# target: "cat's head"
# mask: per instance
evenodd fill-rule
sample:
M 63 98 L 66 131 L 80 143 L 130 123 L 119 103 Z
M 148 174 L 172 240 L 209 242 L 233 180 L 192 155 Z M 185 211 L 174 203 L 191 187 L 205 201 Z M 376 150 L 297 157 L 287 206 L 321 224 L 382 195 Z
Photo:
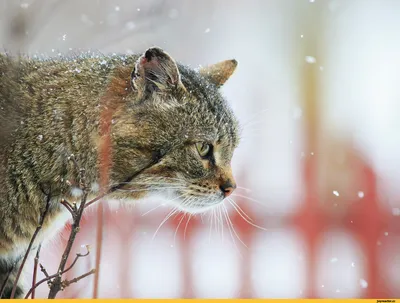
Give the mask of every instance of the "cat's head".
M 130 76 L 129 93 L 124 97 L 125 103 L 114 115 L 112 128 L 113 146 L 113 161 L 112 178 L 114 183 L 124 182 L 117 192 L 125 197 L 138 198 L 148 193 L 157 192 L 167 196 L 172 203 L 183 211 L 194 213 L 204 211 L 222 202 L 236 187 L 236 182 L 232 174 L 231 161 L 234 151 L 238 144 L 238 123 L 232 111 L 221 94 L 219 89 L 232 74 L 238 63 L 234 60 L 228 60 L 197 70 L 178 64 L 165 52 L 158 48 L 150 48 L 137 59 Z

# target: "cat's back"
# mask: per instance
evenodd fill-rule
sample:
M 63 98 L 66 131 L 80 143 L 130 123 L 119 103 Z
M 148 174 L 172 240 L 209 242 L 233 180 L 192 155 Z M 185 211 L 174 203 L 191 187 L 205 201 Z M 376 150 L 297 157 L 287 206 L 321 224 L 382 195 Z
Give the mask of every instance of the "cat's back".
M 0 149 L 4 149 L 15 137 L 14 131 L 20 128 L 24 128 L 24 119 L 29 116 L 38 116 L 48 120 L 49 112 L 53 113 L 57 106 L 63 111 L 73 110 L 70 101 L 74 100 L 78 108 L 80 102 L 89 104 L 101 91 L 105 84 L 111 65 L 109 58 L 83 56 L 52 58 L 34 58 L 22 56 L 18 57 L 0 53 Z

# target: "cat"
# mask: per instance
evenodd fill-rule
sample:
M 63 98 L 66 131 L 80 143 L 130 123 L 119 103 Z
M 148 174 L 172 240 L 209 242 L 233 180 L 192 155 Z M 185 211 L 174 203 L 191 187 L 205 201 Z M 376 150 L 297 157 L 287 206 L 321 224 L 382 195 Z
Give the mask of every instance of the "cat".
M 95 197 L 100 191 L 101 186 L 113 189 L 107 197 L 136 200 L 155 192 L 168 196 L 173 204 L 182 211 L 192 213 L 203 212 L 219 204 L 232 193 L 236 186 L 231 167 L 232 156 L 239 143 L 238 120 L 220 92 L 221 87 L 230 77 L 238 65 L 236 60 L 228 60 L 196 70 L 176 62 L 167 52 L 157 47 L 153 47 L 138 55 L 83 55 L 70 58 L 48 59 L 37 59 L 21 56 L 16 58 L 6 54 L 0 54 L 0 288 L 11 268 L 24 254 L 48 201 L 50 206 L 35 244 L 52 237 L 63 227 L 70 216 L 60 201 L 62 197 L 71 202 L 79 202 L 80 191 L 76 184 L 76 175 L 71 171 L 68 159 L 73 154 L 80 166 L 86 169 L 86 178 L 92 182 L 90 196 Z M 10 297 L 16 271 L 15 267 L 5 285 L 3 298 Z M 18 284 L 16 297 L 21 297 L 24 291 L 22 284 Z M 108 176 L 102 179 L 102 172 Z

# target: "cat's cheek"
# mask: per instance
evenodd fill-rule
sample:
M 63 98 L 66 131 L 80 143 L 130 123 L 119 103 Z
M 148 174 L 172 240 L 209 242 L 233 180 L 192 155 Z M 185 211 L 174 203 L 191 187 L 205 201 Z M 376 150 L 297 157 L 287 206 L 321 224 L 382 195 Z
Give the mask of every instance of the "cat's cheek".
M 127 199 L 128 200 L 138 200 L 144 198 L 148 195 L 149 191 L 142 190 L 140 191 L 131 191 L 127 190 L 125 191 L 119 191 L 112 193 L 109 197 L 113 199 L 123 200 Z
M 136 200 L 144 198 L 148 193 L 147 191 L 143 191 L 139 192 L 134 192 L 130 193 L 130 198 Z

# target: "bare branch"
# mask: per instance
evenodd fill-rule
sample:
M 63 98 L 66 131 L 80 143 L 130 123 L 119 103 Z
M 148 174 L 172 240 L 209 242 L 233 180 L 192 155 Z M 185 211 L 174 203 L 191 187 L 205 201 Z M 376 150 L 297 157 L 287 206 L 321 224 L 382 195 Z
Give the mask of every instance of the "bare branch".
M 49 192 L 48 196 L 47 194 L 47 199 L 45 209 L 40 219 L 39 224 L 34 233 L 29 244 L 18 271 L 12 290 L 10 298 L 14 298 L 18 283 L 19 279 L 28 256 L 32 248 L 34 242 L 37 236 L 37 235 L 41 229 L 46 215 L 49 209 L 51 197 Z
M 60 203 L 69 211 L 72 216 L 72 218 L 75 214 L 73 207 L 69 202 L 64 199 L 61 199 Z
M 76 254 L 76 256 L 74 260 L 70 266 L 62 272 L 64 273 L 68 272 L 71 268 L 72 269 L 75 264 L 78 260 L 79 258 L 88 256 L 90 252 L 88 246 L 86 246 L 87 249 L 87 253 L 85 254 Z
M 58 273 L 51 282 L 50 291 L 48 297 L 50 299 L 54 299 L 59 291 L 63 289 L 62 278 L 62 274 L 66 272 L 65 267 L 74 242 L 77 234 L 80 230 L 80 223 L 87 199 L 88 193 L 88 188 L 86 182 L 85 170 L 79 167 L 79 166 L 74 155 L 71 155 L 68 159 L 73 162 L 75 168 L 79 173 L 79 185 L 83 192 L 79 209 L 74 202 L 72 209 L 73 222 L 71 232 L 65 249 L 60 262 L 58 270 Z M 77 255 L 73 263 L 67 270 L 71 269 L 78 259 L 84 255 L 77 254 Z M 88 249 L 88 251 L 86 255 L 90 254 Z
M 66 273 L 67 272 L 72 269 L 76 262 L 80 257 L 85 257 L 89 255 L 90 251 L 88 246 L 86 246 L 87 250 L 87 253 L 85 254 L 77 254 L 72 264 L 66 269 L 62 272 L 60 273 L 56 273 L 52 275 L 49 275 L 43 266 L 40 263 L 39 265 L 46 278 L 44 278 L 35 284 L 28 292 L 25 297 L 25 299 L 29 298 L 29 297 L 35 289 L 43 283 L 46 282 L 48 282 L 49 286 L 51 286 L 53 282 L 51 280 Z
M 33 277 L 32 280 L 32 287 L 34 287 L 36 283 L 37 273 L 37 269 L 39 261 L 39 257 L 41 248 L 41 244 L 39 244 L 36 255 L 34 261 Z M 35 297 L 35 289 L 33 289 L 31 297 L 33 300 Z
M 94 269 L 87 273 L 71 280 L 62 280 L 62 275 L 72 269 L 80 258 L 88 256 L 90 252 L 90 247 L 86 245 L 87 252 L 84 254 L 78 253 L 70 266 L 66 268 L 67 261 L 77 234 L 80 229 L 80 222 L 84 211 L 89 189 L 86 183 L 85 169 L 81 169 L 78 164 L 74 155 L 72 155 L 67 159 L 72 162 L 79 177 L 79 186 L 83 192 L 79 208 L 75 202 L 71 204 L 66 199 L 61 199 L 60 203 L 70 212 L 73 219 L 72 229 L 65 249 L 60 261 L 57 273 L 49 275 L 41 263 L 39 265 L 41 270 L 44 274 L 45 278 L 36 283 L 36 276 L 37 266 L 39 259 L 39 250 L 35 259 L 35 270 L 34 277 L 31 288 L 26 295 L 25 298 L 29 298 L 30 294 L 34 298 L 35 289 L 44 282 L 47 282 L 50 288 L 48 298 L 52 299 L 56 297 L 58 292 L 72 283 L 74 283 L 91 274 L 95 273 Z
M 43 265 L 39 263 L 40 268 L 44 275 L 45 275 L 48 279 L 49 275 L 46 270 L 43 266 Z
M 70 285 L 70 284 L 75 283 L 84 278 L 90 275 L 95 273 L 96 271 L 96 269 L 92 269 L 92 270 L 86 273 L 71 280 L 64 280 L 62 283 L 62 290 Z

